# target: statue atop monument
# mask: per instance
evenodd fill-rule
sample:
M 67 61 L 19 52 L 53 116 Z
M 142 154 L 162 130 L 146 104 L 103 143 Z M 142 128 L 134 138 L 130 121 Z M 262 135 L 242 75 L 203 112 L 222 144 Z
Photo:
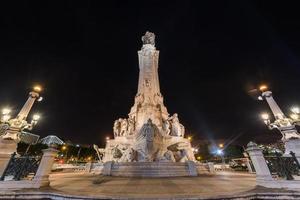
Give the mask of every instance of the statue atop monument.
M 144 45 L 146 44 L 150 44 L 154 46 L 155 46 L 155 34 L 151 32 L 147 31 L 143 37 L 142 35 L 142 40 Z

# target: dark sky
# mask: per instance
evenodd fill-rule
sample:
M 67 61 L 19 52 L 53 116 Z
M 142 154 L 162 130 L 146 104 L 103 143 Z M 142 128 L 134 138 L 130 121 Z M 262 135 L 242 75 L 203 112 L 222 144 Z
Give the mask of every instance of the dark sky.
M 28 91 L 34 83 L 41 83 L 44 87 L 44 101 L 34 106 L 33 111 L 38 111 L 42 116 L 41 121 L 33 132 L 42 136 L 54 134 L 77 143 L 94 143 L 101 144 L 106 136 L 112 135 L 113 121 L 120 117 L 126 117 L 133 103 L 138 81 L 138 63 L 137 52 L 142 44 L 140 37 L 148 30 L 156 33 L 156 46 L 160 51 L 159 73 L 162 93 L 168 110 L 171 114 L 177 112 L 181 121 L 185 125 L 187 133 L 203 139 L 227 139 L 237 136 L 237 141 L 244 144 L 250 140 L 264 141 L 278 139 L 279 134 L 268 131 L 258 116 L 263 110 L 270 111 L 265 102 L 254 101 L 247 92 L 262 83 L 269 84 L 276 99 L 284 111 L 288 112 L 289 106 L 300 103 L 300 67 L 300 12 L 296 3 L 269 1 L 173 1 L 82 1 L 78 4 L 73 1 L 13 1 L 9 4 L 0 3 L 0 65 L 1 69 L 0 106 L 10 105 L 16 113 L 26 100 Z

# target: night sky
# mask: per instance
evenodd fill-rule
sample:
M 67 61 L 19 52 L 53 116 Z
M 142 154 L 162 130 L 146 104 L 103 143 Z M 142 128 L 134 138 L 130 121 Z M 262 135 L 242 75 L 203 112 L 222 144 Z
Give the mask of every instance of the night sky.
M 115 119 L 127 116 L 134 101 L 138 80 L 138 62 L 137 51 L 142 47 L 141 36 L 148 30 L 156 33 L 156 46 L 160 51 L 159 72 L 161 88 L 169 114 L 178 113 L 180 121 L 186 128 L 186 133 L 200 139 L 233 139 L 242 145 L 252 140 L 260 142 L 271 142 L 280 138 L 280 134 L 268 130 L 259 117 L 261 112 L 266 111 L 270 112 L 266 102 L 255 101 L 247 92 L 262 83 L 268 83 L 276 99 L 284 111 L 289 114 L 289 106 L 300 104 L 300 60 L 300 16 L 299 7 L 295 4 L 271 1 L 171 1 L 82 1 L 78 3 L 71 1 L 10 1 L 10 4 L 0 3 L 0 65 L 1 72 L 0 91 L 0 107 L 10 106 L 16 113 L 24 103 L 31 88 L 36 82 L 42 84 L 44 101 L 35 105 L 32 112 L 38 111 L 42 117 L 33 133 L 43 136 L 53 134 L 76 143 L 93 144 L 102 144 L 106 136 L 112 136 L 112 126 Z

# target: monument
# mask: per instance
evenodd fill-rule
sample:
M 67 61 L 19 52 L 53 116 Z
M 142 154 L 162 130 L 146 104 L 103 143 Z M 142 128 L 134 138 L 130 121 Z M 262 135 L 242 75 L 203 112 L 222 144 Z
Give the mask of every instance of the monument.
M 148 167 L 150 166 L 157 167 L 159 162 L 161 167 L 165 164 L 170 169 L 174 166 L 180 166 L 178 163 L 186 163 L 181 165 L 183 167 L 187 163 L 192 164 L 195 160 L 190 141 L 186 138 L 184 138 L 185 132 L 184 126 L 180 122 L 177 113 L 170 116 L 164 104 L 162 95 L 160 91 L 159 78 L 158 74 L 159 52 L 155 46 L 155 33 L 147 32 L 142 38 L 143 45 L 140 51 L 138 51 L 139 67 L 139 73 L 138 88 L 133 105 L 127 118 L 120 118 L 115 121 L 113 127 L 114 139 L 107 140 L 103 161 L 104 162 L 114 163 L 120 167 L 121 163 L 126 163 L 127 171 L 129 166 L 143 166 Z

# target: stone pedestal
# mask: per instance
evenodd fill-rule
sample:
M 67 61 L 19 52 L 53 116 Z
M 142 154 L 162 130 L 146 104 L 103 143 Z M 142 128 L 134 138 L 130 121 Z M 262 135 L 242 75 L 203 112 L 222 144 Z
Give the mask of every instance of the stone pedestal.
M 267 165 L 264 157 L 262 153 L 262 149 L 259 148 L 256 143 L 250 142 L 249 142 L 247 146 L 247 150 L 246 151 L 248 152 L 253 164 L 256 171 L 256 178 L 257 182 L 262 181 L 264 181 L 273 180 L 269 169 Z
M 17 151 L 17 143 L 13 140 L 6 140 L 0 139 L 0 177 L 1 177 L 10 159 L 12 154 Z
M 51 171 L 53 165 L 54 159 L 57 154 L 58 150 L 52 148 L 48 148 L 43 150 L 43 156 L 40 163 L 39 167 L 33 180 L 35 183 L 36 184 L 40 186 L 38 187 L 44 186 L 48 186 L 49 184 L 49 175 Z
M 291 156 L 290 153 L 291 151 L 294 152 L 297 159 L 300 164 L 300 139 L 291 139 L 285 142 L 285 152 L 283 156 Z

